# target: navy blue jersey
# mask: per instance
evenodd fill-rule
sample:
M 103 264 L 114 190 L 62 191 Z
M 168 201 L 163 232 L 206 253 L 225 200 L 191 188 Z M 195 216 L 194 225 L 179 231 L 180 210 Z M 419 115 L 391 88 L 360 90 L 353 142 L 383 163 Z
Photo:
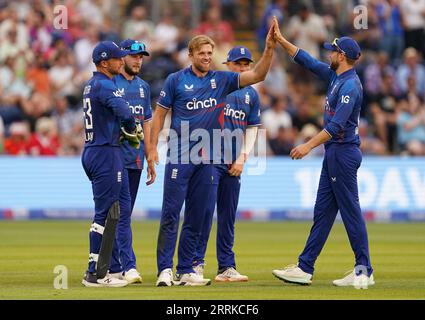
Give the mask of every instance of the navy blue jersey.
M 85 120 L 85 147 L 98 146 L 102 145 L 119 146 L 120 126 L 121 128 L 121 121 L 128 131 L 134 131 L 135 127 L 135 122 L 128 107 L 128 103 L 123 99 L 121 94 L 112 80 L 104 74 L 99 72 L 94 72 L 92 78 L 85 84 L 83 95 L 83 105 Z
M 203 143 L 204 148 L 199 151 L 206 152 L 203 156 L 204 159 L 211 160 L 216 156 L 220 159 L 222 150 L 218 150 L 218 154 L 214 156 L 212 151 L 213 145 L 213 129 L 222 130 L 219 122 L 221 111 L 225 105 L 225 100 L 227 95 L 232 92 L 239 89 L 239 74 L 232 72 L 210 70 L 204 77 L 198 77 L 189 67 L 178 72 L 169 75 L 166 80 L 158 101 L 158 105 L 166 109 L 172 109 L 171 128 L 169 142 L 170 154 L 171 158 L 180 160 L 189 159 L 189 155 L 195 145 L 200 141 L 205 142 L 205 138 L 209 140 L 209 151 Z M 197 129 L 206 129 L 210 137 L 201 137 L 202 133 Z
M 140 77 L 136 76 L 132 80 L 128 80 L 121 74 L 114 77 L 113 80 L 121 94 L 129 104 L 129 108 L 134 118 L 140 120 L 141 123 L 151 121 L 152 117 L 150 89 L 149 85 L 143 80 Z M 144 160 L 144 143 L 142 140 L 139 151 L 129 145 L 128 141 L 124 141 L 121 147 L 124 153 L 125 167 L 129 169 L 142 169 Z
M 299 49 L 294 57 L 294 61 L 308 69 L 314 73 L 328 84 L 328 88 L 324 110 L 324 129 L 332 138 L 324 144 L 326 146 L 333 143 L 348 143 L 360 145 L 360 140 L 358 132 L 359 119 L 363 96 L 363 88 L 354 68 L 347 71 L 337 76 L 335 72 L 331 69 L 329 65 L 319 61 L 309 55 L 306 51 Z
M 226 97 L 226 104 L 223 111 L 223 127 L 228 130 L 224 135 L 225 140 L 223 144 L 224 148 L 223 157 L 224 163 L 233 163 L 237 158 L 240 153 L 241 145 L 245 131 L 248 126 L 257 126 L 261 125 L 260 103 L 258 93 L 250 86 L 249 86 L 233 92 Z M 229 161 L 229 156 L 231 157 L 231 161 Z

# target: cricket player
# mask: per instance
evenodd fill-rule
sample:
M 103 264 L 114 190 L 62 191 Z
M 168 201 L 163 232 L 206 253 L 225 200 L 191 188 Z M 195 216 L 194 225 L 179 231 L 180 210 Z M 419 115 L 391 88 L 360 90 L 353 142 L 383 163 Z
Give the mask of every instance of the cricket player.
M 280 45 L 285 49 L 295 62 L 308 69 L 328 84 L 328 88 L 324 111 L 324 129 L 307 142 L 296 147 L 290 153 L 291 159 L 300 159 L 307 155 L 312 149 L 324 143 L 325 147 L 325 153 L 314 211 L 314 222 L 304 250 L 299 257 L 297 266 L 291 265 L 282 270 L 273 270 L 273 275 L 286 282 L 301 284 L 311 284 L 315 262 L 321 251 L 328 237 L 338 211 L 340 211 L 342 219 L 355 255 L 355 268 L 348 276 L 332 282 L 337 286 L 352 286 L 363 289 L 374 284 L 373 271 L 370 260 L 366 226 L 361 212 L 358 193 L 357 172 L 362 160 L 358 130 L 359 120 L 363 94 L 362 86 L 354 68 L 355 63 L 361 55 L 361 50 L 356 41 L 349 37 L 335 38 L 332 43 L 325 43 L 324 48 L 330 51 L 330 66 L 311 57 L 308 53 L 289 42 L 281 35 L 280 30 L 275 29 L 275 36 Z
M 218 264 L 218 271 L 214 281 L 221 282 L 243 282 L 248 281 L 248 277 L 239 273 L 236 269 L 235 257 L 232 249 L 234 242 L 234 226 L 239 197 L 243 167 L 255 142 L 257 134 L 257 128 L 261 125 L 259 95 L 250 85 L 229 94 L 226 98 L 226 104 L 223 110 L 223 120 L 224 136 L 222 164 L 215 165 L 218 187 L 217 194 L 215 194 L 217 206 L 217 229 L 216 248 Z M 230 71 L 240 73 L 250 70 L 253 61 L 251 52 L 245 46 L 237 46 L 230 50 L 225 63 Z M 205 255 L 214 212 L 215 201 L 211 201 L 207 217 L 198 244 L 194 264 L 194 269 L 197 274 L 203 275 Z
M 113 41 L 102 41 L 93 49 L 92 58 L 97 70 L 84 88 L 83 97 L 83 104 L 85 119 L 85 145 L 82 156 L 82 165 L 92 185 L 95 213 L 89 236 L 90 242 L 90 251 L 88 267 L 82 282 L 86 287 L 121 287 L 127 285 L 127 281 L 113 278 L 108 273 L 116 229 L 120 214 L 120 207 L 128 212 L 122 212 L 128 216 L 130 208 L 130 197 L 126 203 L 120 204 L 120 192 L 128 192 L 128 178 L 124 169 L 123 154 L 120 147 L 119 139 L 121 132 L 135 148 L 139 147 L 142 136 L 141 127 L 131 114 L 128 104 L 112 80 L 113 75 L 118 75 L 123 64 L 122 58 L 129 53 L 119 48 Z
M 253 69 L 240 74 L 227 71 L 217 71 L 209 70 L 215 44 L 212 39 L 204 35 L 197 36 L 190 40 L 188 47 L 191 66 L 168 76 L 157 104 L 152 126 L 153 161 L 158 164 L 158 154 L 156 150 L 159 133 L 163 126 L 167 111 L 172 110 L 170 134 L 168 143 L 169 151 L 165 172 L 163 202 L 157 248 L 158 286 L 170 286 L 174 284 L 192 286 L 210 285 L 211 281 L 195 273 L 192 265 L 199 236 L 203 227 L 208 205 L 209 197 L 215 190 L 217 182 L 214 178 L 215 169 L 212 163 L 215 153 L 211 151 L 213 144 L 213 129 L 220 130 L 219 118 L 221 109 L 224 108 L 226 96 L 242 87 L 264 80 L 270 65 L 275 43 L 273 36 L 274 23 L 270 28 L 262 58 Z M 175 284 L 173 278 L 173 257 L 177 240 L 180 212 L 184 202 L 185 204 L 184 218 L 179 241 L 178 260 Z M 221 158 L 221 149 L 217 155 Z
M 134 149 L 125 139 L 122 143 L 121 147 L 124 154 L 124 165 L 128 175 L 129 189 L 129 193 L 122 194 L 125 196 L 130 196 L 131 209 L 128 216 L 121 214 L 117 229 L 116 245 L 114 248 L 110 270 L 111 276 L 121 279 L 125 279 L 129 283 L 142 283 L 142 278 L 136 267 L 136 259 L 132 245 L 131 216 L 137 195 L 145 157 L 150 149 L 150 124 L 152 117 L 150 94 L 150 86 L 138 76 L 143 62 L 143 57 L 149 55 L 144 44 L 131 39 L 127 39 L 120 43 L 121 49 L 129 51 L 129 54 L 123 58 L 124 64 L 120 74 L 116 75 L 113 80 L 121 94 L 129 104 L 130 110 L 133 116 L 143 124 L 144 139 L 141 143 L 139 149 Z M 156 174 L 153 162 L 148 163 L 147 174 L 147 185 L 152 184 L 155 180 Z M 119 203 L 128 201 L 128 199 L 124 200 Z

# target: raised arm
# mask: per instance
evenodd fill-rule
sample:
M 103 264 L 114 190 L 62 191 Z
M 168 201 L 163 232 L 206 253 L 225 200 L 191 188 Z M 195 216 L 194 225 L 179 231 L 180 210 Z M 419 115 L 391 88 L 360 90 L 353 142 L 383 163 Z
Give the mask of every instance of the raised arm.
M 314 58 L 309 54 L 305 51 L 299 48 L 290 42 L 285 38 L 282 35 L 279 28 L 274 28 L 274 37 L 276 40 L 295 62 L 311 71 L 316 75 L 323 80 L 328 82 L 334 73 L 334 71 L 330 69 L 329 65 L 322 62 Z
M 247 71 L 240 73 L 240 81 L 239 83 L 240 87 L 244 87 L 250 85 L 260 82 L 264 80 L 269 69 L 271 64 L 274 49 L 276 45 L 276 42 L 274 38 L 274 29 L 279 28 L 278 23 L 276 17 L 274 17 L 273 22 L 270 28 L 266 38 L 266 44 L 261 58 L 252 70 Z

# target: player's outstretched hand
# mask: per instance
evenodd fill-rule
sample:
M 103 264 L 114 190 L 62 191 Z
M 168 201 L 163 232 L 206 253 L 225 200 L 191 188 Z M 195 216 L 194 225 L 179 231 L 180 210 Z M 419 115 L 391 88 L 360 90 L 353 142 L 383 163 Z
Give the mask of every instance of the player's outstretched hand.
M 271 25 L 266 38 L 266 42 L 265 45 L 266 49 L 274 49 L 276 45 L 276 41 L 274 35 L 274 30 L 276 26 L 276 24 L 274 20 L 273 23 Z M 277 19 L 276 20 L 277 22 Z
M 292 159 L 301 159 L 308 154 L 311 150 L 310 146 L 307 144 L 302 144 L 296 147 L 291 150 L 290 155 Z
M 273 30 L 273 36 L 275 40 L 276 41 L 280 43 L 282 42 L 284 38 L 281 33 L 278 21 L 275 15 L 273 18 L 274 29 Z

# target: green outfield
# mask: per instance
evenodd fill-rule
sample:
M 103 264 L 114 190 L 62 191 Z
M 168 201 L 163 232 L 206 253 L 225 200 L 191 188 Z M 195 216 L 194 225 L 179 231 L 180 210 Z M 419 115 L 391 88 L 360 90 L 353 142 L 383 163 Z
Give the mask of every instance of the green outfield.
M 89 221 L 0 221 L 0 299 L 425 299 L 425 224 L 368 224 L 372 261 L 375 271 L 376 285 L 366 290 L 357 290 L 353 288 L 339 288 L 332 286 L 331 281 L 341 276 L 353 266 L 353 257 L 343 225 L 337 222 L 317 263 L 312 286 L 298 286 L 283 283 L 272 276 L 271 270 L 294 263 L 304 244 L 311 225 L 309 222 L 276 222 L 272 223 L 252 222 L 237 222 L 235 250 L 239 272 L 249 275 L 250 279 L 247 283 L 228 284 L 214 283 L 207 287 L 155 287 L 156 275 L 156 243 L 158 227 L 158 221 L 138 221 L 133 224 L 133 233 L 135 250 L 138 260 L 138 268 L 144 279 L 143 285 L 134 285 L 123 288 L 86 288 L 81 285 L 81 280 L 87 264 L 88 254 L 88 239 Z M 56 290 L 53 285 L 55 276 L 53 272 L 56 265 L 65 265 L 68 269 L 68 289 Z M 207 254 L 206 276 L 213 278 L 216 272 L 215 241 L 210 242 Z M 211 236 L 215 239 L 215 228 Z

